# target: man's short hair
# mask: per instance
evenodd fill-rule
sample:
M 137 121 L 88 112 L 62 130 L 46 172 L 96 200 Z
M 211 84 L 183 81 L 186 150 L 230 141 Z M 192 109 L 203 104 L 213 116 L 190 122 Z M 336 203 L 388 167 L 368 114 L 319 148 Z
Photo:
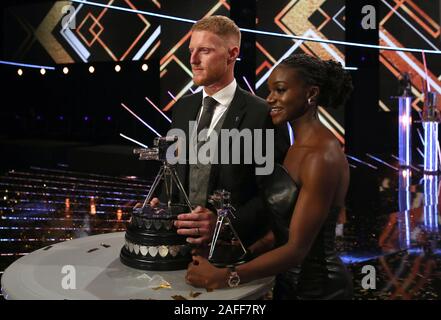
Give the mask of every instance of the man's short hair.
M 237 41 L 237 45 L 240 46 L 241 37 L 241 33 L 239 27 L 235 24 L 233 20 L 225 16 L 217 15 L 206 17 L 198 21 L 192 26 L 191 31 L 209 31 L 223 38 L 232 37 Z

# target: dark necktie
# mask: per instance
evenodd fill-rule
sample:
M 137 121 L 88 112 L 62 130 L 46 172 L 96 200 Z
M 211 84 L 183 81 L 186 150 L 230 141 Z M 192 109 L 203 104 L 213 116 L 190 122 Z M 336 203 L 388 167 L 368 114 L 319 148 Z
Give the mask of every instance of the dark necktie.
M 209 128 L 210 125 L 213 117 L 215 107 L 218 103 L 215 99 L 209 96 L 206 96 L 203 101 L 203 109 L 202 114 L 199 121 L 197 129 L 197 132 L 198 136 L 201 130 Z

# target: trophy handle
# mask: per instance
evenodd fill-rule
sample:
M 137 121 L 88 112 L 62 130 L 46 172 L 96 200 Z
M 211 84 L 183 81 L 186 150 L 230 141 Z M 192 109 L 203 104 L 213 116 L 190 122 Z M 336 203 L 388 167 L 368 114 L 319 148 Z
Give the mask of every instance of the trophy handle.
M 213 238 L 211 242 L 210 250 L 208 258 L 209 260 L 212 258 L 217 242 L 218 237 L 220 233 L 223 222 L 224 216 L 222 215 L 218 215 L 218 217 L 216 223 L 215 229 L 213 234 Z
M 164 174 L 164 170 L 163 167 L 161 167 L 153 183 L 145 200 L 142 207 L 143 208 L 150 202 L 151 198 L 159 183 Z
M 180 180 L 174 167 L 168 167 L 169 172 L 170 171 L 173 181 L 177 184 L 178 188 L 182 193 L 184 196 L 185 201 L 188 207 L 189 207 L 190 213 L 193 209 L 191 203 Z
M 173 186 L 172 184 L 173 180 L 172 178 L 172 174 L 167 165 L 164 162 L 164 169 L 165 167 L 164 174 L 164 187 L 168 201 L 167 202 L 167 206 L 170 207 L 172 199 L 173 190 Z
M 231 222 L 231 221 L 227 215 L 226 217 L 227 223 L 228 223 L 235 237 L 239 243 L 245 254 L 247 251 L 243 245 L 243 244 L 238 235 Z

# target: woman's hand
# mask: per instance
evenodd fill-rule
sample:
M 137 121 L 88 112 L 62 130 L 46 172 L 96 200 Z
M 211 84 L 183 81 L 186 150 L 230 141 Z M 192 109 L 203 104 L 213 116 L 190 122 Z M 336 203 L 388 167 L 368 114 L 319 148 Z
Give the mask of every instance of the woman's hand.
M 193 256 L 193 261 L 189 265 L 187 270 L 186 281 L 187 283 L 196 287 L 202 287 L 208 289 L 217 289 L 222 288 L 227 286 L 228 268 L 218 268 L 214 266 L 206 259 L 200 256 Z

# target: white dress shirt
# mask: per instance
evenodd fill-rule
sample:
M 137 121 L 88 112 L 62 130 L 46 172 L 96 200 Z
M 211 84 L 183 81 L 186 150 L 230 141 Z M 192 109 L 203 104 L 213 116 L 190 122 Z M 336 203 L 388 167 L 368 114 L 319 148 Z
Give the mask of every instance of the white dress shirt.
M 237 87 L 237 83 L 234 78 L 233 81 L 225 87 L 210 97 L 214 98 L 219 104 L 215 108 L 212 120 L 208 129 L 207 135 L 209 136 L 216 125 L 225 112 L 226 112 L 232 101 Z M 198 116 L 198 123 L 203 111 L 203 110 L 203 104 Z M 204 88 L 203 93 L 202 101 L 208 95 Z

